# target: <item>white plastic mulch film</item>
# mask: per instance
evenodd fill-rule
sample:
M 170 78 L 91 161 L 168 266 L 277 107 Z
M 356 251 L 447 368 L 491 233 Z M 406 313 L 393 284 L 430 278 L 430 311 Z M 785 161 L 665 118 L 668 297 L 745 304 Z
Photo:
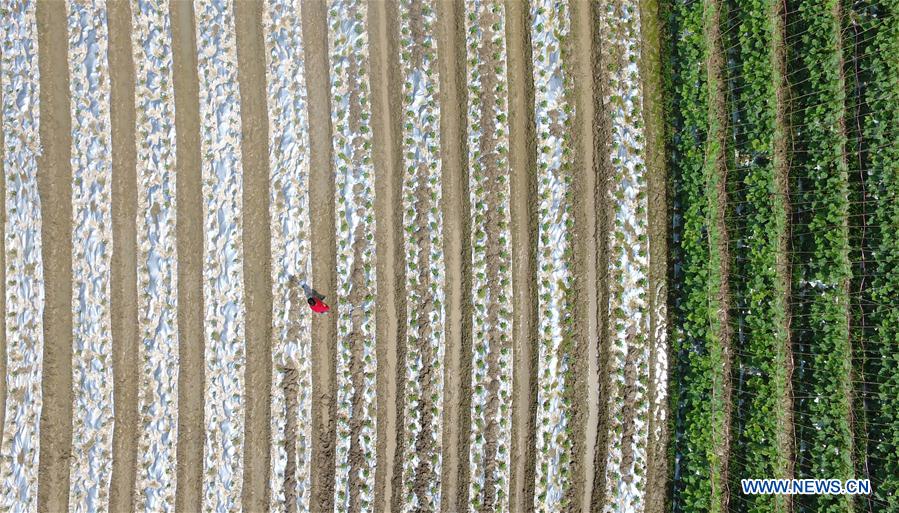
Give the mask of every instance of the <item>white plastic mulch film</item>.
M 567 377 L 571 367 L 569 347 L 572 343 L 573 305 L 568 304 L 568 296 L 573 285 L 571 265 L 573 251 L 571 234 L 573 225 L 572 198 L 572 146 L 570 128 L 574 110 L 570 91 L 571 83 L 564 65 L 570 29 L 570 15 L 568 2 L 537 1 L 531 5 L 533 66 L 535 85 L 535 105 L 537 142 L 538 239 L 539 361 L 538 376 L 537 446 L 535 506 L 538 511 L 555 511 L 567 497 L 572 477 L 569 469 L 571 443 Z
M 204 450 L 203 495 L 204 510 L 220 513 L 239 509 L 242 486 L 244 425 L 243 382 L 245 358 L 243 281 L 241 128 L 233 6 L 231 2 L 203 0 L 194 4 L 198 58 L 204 227 L 203 270 L 205 361 L 204 419 L 206 428 Z
M 41 150 L 39 138 L 39 82 L 37 32 L 34 1 L 5 2 L 4 19 L 0 27 L 3 42 L 0 75 L 2 90 L 3 171 L 5 175 L 5 197 L 2 202 L 6 212 L 4 265 L 6 270 L 4 326 L 6 333 L 7 391 L 2 443 L 0 447 L 0 510 L 16 512 L 36 512 L 37 500 L 39 441 L 39 421 L 42 404 L 43 307 L 44 303 L 43 271 L 41 249 L 41 215 L 37 184 L 37 159 Z
M 371 108 L 369 82 L 369 46 L 366 20 L 368 3 L 351 0 L 334 0 L 328 3 L 328 23 L 334 160 L 336 168 L 335 184 L 337 257 L 337 289 L 332 300 L 337 320 L 337 425 L 335 511 L 364 511 L 372 508 L 374 497 L 376 427 L 377 417 L 375 333 L 375 251 L 374 172 L 372 159 Z
M 471 479 L 469 486 L 470 508 L 479 511 L 506 511 L 509 507 L 508 487 L 510 482 L 512 378 L 512 364 L 510 188 L 508 154 L 508 114 L 504 9 L 503 2 L 487 0 L 466 1 L 466 86 L 468 90 L 468 156 L 470 173 L 469 182 L 471 209 L 473 350 L 472 359 L 472 423 L 470 455 Z
M 307 101 L 301 28 L 302 3 L 286 0 L 266 3 L 264 16 L 269 127 L 270 195 L 271 205 L 273 307 L 273 358 L 271 426 L 272 434 L 271 459 L 271 510 L 278 512 L 309 511 L 311 475 L 311 321 L 300 284 L 311 276 L 310 220 L 308 187 L 309 163 Z

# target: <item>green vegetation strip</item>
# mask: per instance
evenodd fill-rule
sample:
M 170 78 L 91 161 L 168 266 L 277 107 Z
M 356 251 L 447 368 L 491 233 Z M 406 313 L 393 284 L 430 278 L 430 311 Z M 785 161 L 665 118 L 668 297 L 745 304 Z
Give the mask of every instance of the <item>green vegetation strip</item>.
M 896 304 L 899 293 L 899 191 L 899 60 L 899 22 L 899 0 L 885 0 L 872 3 L 862 27 L 867 35 L 873 36 L 864 65 L 871 75 L 865 95 L 871 115 L 865 119 L 864 136 L 870 152 L 870 178 L 868 182 L 877 205 L 869 225 L 874 226 L 874 249 L 875 269 L 871 296 L 874 312 L 875 335 L 872 341 L 880 359 L 879 375 L 871 377 L 879 384 L 877 411 L 880 415 L 872 424 L 874 432 L 868 434 L 872 465 L 873 490 L 878 510 L 884 512 L 899 512 L 899 401 L 899 309 Z
M 726 405 L 729 398 L 726 298 L 727 276 L 726 234 L 723 229 L 722 164 L 723 122 L 720 109 L 719 70 L 721 59 L 717 45 L 718 3 L 706 2 L 676 2 L 671 6 L 668 33 L 677 39 L 670 42 L 670 71 L 666 81 L 671 97 L 668 104 L 670 164 L 673 177 L 674 215 L 672 228 L 674 249 L 673 331 L 674 361 L 672 394 L 673 428 L 673 511 L 720 511 L 725 505 L 726 442 L 728 421 Z
M 760 476 L 785 477 L 789 455 L 779 446 L 781 417 L 770 413 L 780 409 L 788 381 L 785 347 L 788 339 L 786 282 L 777 263 L 781 240 L 787 229 L 787 206 L 776 169 L 775 148 L 777 104 L 771 100 L 777 95 L 777 57 L 779 3 L 775 0 L 731 0 L 732 21 L 725 44 L 731 51 L 730 83 L 735 165 L 730 197 L 736 206 L 733 211 L 735 247 L 739 247 L 734 263 L 734 279 L 735 322 L 743 327 L 736 342 L 738 348 L 733 375 L 735 381 L 733 447 L 730 464 L 731 490 L 739 490 L 740 479 Z M 758 513 L 785 510 L 785 498 L 772 495 L 752 495 L 731 503 L 732 510 Z
M 797 422 L 797 478 L 852 478 L 851 383 L 851 351 L 849 341 L 849 307 L 848 286 L 851 275 L 848 234 L 848 182 L 846 156 L 845 114 L 840 25 L 840 7 L 837 1 L 805 0 L 789 6 L 790 54 L 794 60 L 790 65 L 794 99 L 792 124 L 796 127 L 792 172 L 796 209 L 793 245 L 794 264 L 793 291 L 797 306 L 793 331 L 797 353 L 795 374 Z M 851 510 L 851 500 L 847 495 L 800 496 L 795 502 L 796 511 L 838 512 Z

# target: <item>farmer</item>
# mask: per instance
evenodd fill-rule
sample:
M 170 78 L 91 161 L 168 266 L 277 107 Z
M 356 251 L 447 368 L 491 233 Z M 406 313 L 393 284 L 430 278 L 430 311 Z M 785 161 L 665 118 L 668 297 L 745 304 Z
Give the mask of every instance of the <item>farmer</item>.
M 327 312 L 330 308 L 327 304 L 323 302 L 325 296 L 320 294 L 305 283 L 302 283 L 302 287 L 307 298 L 307 301 L 310 307 L 314 312 L 321 313 Z

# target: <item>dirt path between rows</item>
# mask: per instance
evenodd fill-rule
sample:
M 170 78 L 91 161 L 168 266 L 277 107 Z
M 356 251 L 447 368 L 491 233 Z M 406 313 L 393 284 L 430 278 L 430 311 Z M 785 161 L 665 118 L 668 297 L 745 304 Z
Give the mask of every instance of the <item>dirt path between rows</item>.
M 706 22 L 705 30 L 706 38 L 710 47 L 707 51 L 707 61 L 709 141 L 706 146 L 706 167 L 711 166 L 706 179 L 713 181 L 707 193 L 709 209 L 712 213 L 708 222 L 715 227 L 709 229 L 711 265 L 710 276 L 718 275 L 717 289 L 709 291 L 717 310 L 711 315 L 713 341 L 710 350 L 712 361 L 712 434 L 714 458 L 711 462 L 712 500 L 717 496 L 721 502 L 711 504 L 711 511 L 727 511 L 729 502 L 728 467 L 730 447 L 731 393 L 731 342 L 729 277 L 730 261 L 728 228 L 726 222 L 728 214 L 727 183 L 727 111 L 724 74 L 725 63 L 720 34 L 720 12 L 722 8 L 718 0 L 709 0 L 704 6 Z
M 402 233 L 402 185 L 403 167 L 401 137 L 401 78 L 398 55 L 398 8 L 396 0 L 370 2 L 368 10 L 373 146 L 372 152 L 375 177 L 376 245 L 377 249 L 376 270 L 378 304 L 375 314 L 376 320 L 377 392 L 377 436 L 374 505 L 376 511 L 398 511 L 403 500 L 402 471 L 404 442 L 402 427 L 404 423 L 403 409 L 405 374 L 406 308 L 405 297 L 405 261 Z
M 780 300 L 784 308 L 782 351 L 778 356 L 783 387 L 778 414 L 777 442 L 779 457 L 783 463 L 778 478 L 791 479 L 794 474 L 793 464 L 795 449 L 793 418 L 793 395 L 792 384 L 793 364 L 791 327 L 791 300 L 790 233 L 789 225 L 791 217 L 789 182 L 790 164 L 789 92 L 785 36 L 785 4 L 781 2 L 772 2 L 772 14 L 774 31 L 772 44 L 773 74 L 776 84 L 776 109 L 773 162 L 777 195 L 780 199 L 782 229 L 778 236 L 776 263 L 777 285 L 781 294 Z M 784 495 L 778 506 L 782 512 L 792 511 L 792 498 Z
M 242 507 L 249 511 L 265 511 L 270 505 L 270 463 L 272 362 L 272 285 L 270 197 L 269 184 L 269 123 L 267 106 L 266 63 L 262 1 L 236 1 L 234 5 L 234 12 L 242 137 L 241 152 L 243 175 L 243 278 L 245 307 L 246 361 L 244 389 L 245 425 L 242 491 Z
M 40 139 L 43 152 L 38 159 L 38 185 L 41 204 L 41 231 L 44 283 L 43 337 L 44 343 L 42 389 L 43 405 L 40 418 L 38 512 L 48 513 L 68 510 L 69 470 L 72 436 L 72 347 L 73 343 L 72 278 L 72 204 L 71 127 L 66 10 L 52 0 L 40 0 L 36 6 L 40 84 Z
M 308 97 L 310 176 L 310 211 L 316 214 L 316 221 L 312 225 L 312 284 L 319 290 L 336 291 L 336 253 L 335 180 L 333 161 L 327 11 L 327 4 L 322 0 L 311 0 L 303 4 L 302 31 L 305 59 L 305 73 Z M 312 404 L 311 408 L 312 424 L 311 496 L 310 507 L 312 512 L 331 513 L 334 507 L 336 428 L 336 397 L 337 315 L 314 316 L 312 324 Z
M 509 94 L 509 145 L 512 271 L 513 303 L 513 341 L 512 427 L 510 495 L 509 507 L 512 511 L 527 512 L 534 510 L 536 452 L 534 442 L 537 409 L 539 329 L 537 307 L 537 182 L 536 177 L 537 161 L 533 71 L 528 5 L 517 0 L 506 0 L 505 13 L 508 88 Z
M 437 39 L 440 101 L 441 157 L 443 174 L 442 209 L 444 220 L 444 250 L 446 270 L 446 323 L 443 416 L 450 421 L 444 423 L 443 437 L 441 511 L 447 513 L 468 509 L 470 428 L 472 338 L 471 281 L 470 199 L 469 194 L 468 149 L 466 129 L 467 108 L 464 18 L 464 3 L 458 0 L 437 2 Z
M 176 140 L 176 206 L 177 296 L 179 350 L 176 512 L 184 513 L 202 510 L 202 495 L 203 448 L 205 431 L 204 418 L 204 391 L 205 385 L 203 271 L 203 215 L 202 190 L 199 93 L 194 15 L 191 3 L 174 1 L 170 5 Z
M 114 422 L 109 507 L 110 511 L 129 511 L 133 510 L 139 430 L 138 400 L 139 364 L 139 338 L 137 272 L 138 265 L 137 222 L 138 193 L 137 188 L 135 126 L 135 72 L 131 41 L 131 7 L 128 1 L 118 0 L 107 3 L 109 39 L 108 54 L 110 77 L 110 109 L 112 168 L 111 214 L 112 222 L 112 245 L 110 287 L 110 312 L 114 385 L 113 392 L 115 417 Z
M 604 167 L 605 159 L 599 156 L 597 150 L 606 148 L 608 119 L 600 105 L 601 80 L 594 80 L 599 68 L 600 35 L 594 29 L 597 5 L 580 0 L 571 0 L 570 5 L 571 26 L 570 43 L 570 60 L 562 60 L 571 84 L 574 113 L 571 143 L 573 153 L 571 207 L 574 216 L 572 284 L 577 302 L 574 306 L 575 320 L 571 381 L 566 377 L 566 393 L 571 399 L 571 467 L 570 510 L 588 513 L 603 495 L 605 472 L 595 472 L 596 461 L 605 462 L 605 408 L 601 390 L 607 390 L 607 373 L 600 373 L 600 367 L 605 367 L 606 349 L 600 347 L 600 336 L 607 328 L 604 321 L 608 285 L 605 279 L 608 260 L 605 238 L 610 212 L 604 203 L 608 172 Z

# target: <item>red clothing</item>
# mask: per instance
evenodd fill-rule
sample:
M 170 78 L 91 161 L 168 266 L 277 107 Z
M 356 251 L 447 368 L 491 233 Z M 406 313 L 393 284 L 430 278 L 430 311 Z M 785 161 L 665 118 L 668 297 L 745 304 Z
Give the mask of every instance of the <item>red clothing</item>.
M 317 298 L 309 298 L 310 307 L 314 312 L 321 313 L 327 312 L 331 308 L 325 303 Z

